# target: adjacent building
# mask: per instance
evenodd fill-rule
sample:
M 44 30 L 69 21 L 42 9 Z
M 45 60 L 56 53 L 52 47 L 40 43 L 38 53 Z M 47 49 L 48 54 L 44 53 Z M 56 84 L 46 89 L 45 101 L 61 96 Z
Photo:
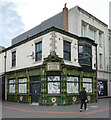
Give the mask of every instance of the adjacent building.
M 108 31 L 108 25 L 107 25 L 97 18 L 89 13 L 78 6 L 76 6 L 69 10 L 68 9 L 65 3 L 65 5 L 62 12 L 61 12 L 47 20 L 43 22 L 39 25 L 32 29 L 13 39 L 12 42 L 13 45 L 21 41 L 27 39 L 25 38 L 33 36 L 36 33 L 40 32 L 46 29 L 47 28 L 51 28 L 49 27 L 54 26 L 56 27 L 64 30 L 81 37 L 84 37 L 92 39 L 97 45 L 98 43 L 97 50 L 97 67 L 98 73 L 97 71 L 98 85 L 98 95 L 101 96 L 109 96 L 111 89 L 110 91 L 109 81 L 110 83 L 109 76 L 109 48 Z
M 1 61 L 0 68 L 0 99 L 6 100 L 5 99 L 5 76 L 4 65 L 2 65 L 6 63 L 3 62 L 3 57 L 4 56 L 0 55 L 0 63 Z M 0 46 L 0 51 L 1 53 L 3 49 L 4 51 L 5 47 L 1 46 Z
M 108 34 L 109 38 L 109 69 L 110 73 L 109 77 L 110 81 L 110 89 L 111 87 L 111 46 L 110 48 L 111 44 L 111 0 L 109 3 L 109 36 Z M 110 97 L 111 95 L 111 88 L 110 90 Z
M 111 87 L 111 46 L 110 48 L 111 44 L 111 30 L 109 28 L 109 72 L 110 72 L 109 76 L 110 84 L 109 83 L 110 89 Z M 110 97 L 111 95 L 111 89 L 110 90 Z
M 109 28 L 111 31 L 111 0 L 109 3 Z

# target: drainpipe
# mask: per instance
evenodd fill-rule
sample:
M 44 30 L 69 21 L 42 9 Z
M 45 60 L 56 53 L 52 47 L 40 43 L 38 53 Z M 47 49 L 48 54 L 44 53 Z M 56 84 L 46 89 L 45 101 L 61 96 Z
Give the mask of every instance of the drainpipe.
M 97 97 L 96 103 L 98 100 L 98 79 L 97 74 L 98 68 L 97 55 L 97 45 L 96 47 L 96 99 Z
M 66 3 L 64 4 L 63 13 L 63 30 L 68 31 L 68 8 L 66 7 Z
M 4 61 L 4 72 L 5 78 L 4 82 L 5 86 L 5 100 L 7 100 L 7 86 L 6 73 L 6 64 L 7 52 L 5 52 Z

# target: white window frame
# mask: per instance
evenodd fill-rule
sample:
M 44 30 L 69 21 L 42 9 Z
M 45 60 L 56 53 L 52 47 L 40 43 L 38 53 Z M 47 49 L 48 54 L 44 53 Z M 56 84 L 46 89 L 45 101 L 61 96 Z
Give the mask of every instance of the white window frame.
M 67 94 L 78 94 L 79 93 L 79 78 L 78 77 L 74 77 L 74 76 L 67 76 Z M 76 85 L 77 85 L 77 86 Z M 75 86 L 76 86 L 76 87 Z
M 83 87 L 87 88 L 86 89 L 86 92 L 89 93 L 93 93 L 93 79 L 91 78 L 84 77 L 83 80 Z M 89 90 L 90 89 L 92 90 Z
M 60 78 L 61 79 L 59 75 L 51 76 L 53 75 L 49 76 L 51 75 L 47 76 L 47 94 L 61 94 L 61 85 L 60 80 L 61 82 Z M 51 80 L 49 77 L 53 77 L 51 78 L 55 77 L 55 78 Z M 59 90 L 58 88 L 59 86 Z
M 92 30 L 94 29 L 89 28 L 89 38 L 95 41 L 96 43 L 96 31 Z
M 10 81 L 9 79 L 9 94 L 15 94 L 16 82 L 16 80 L 15 79 L 11 79 Z
M 19 78 L 18 83 L 18 93 L 21 94 L 26 94 L 27 92 L 27 78 Z
M 84 37 L 86 36 L 86 26 L 84 25 L 82 25 L 81 30 L 81 36 Z

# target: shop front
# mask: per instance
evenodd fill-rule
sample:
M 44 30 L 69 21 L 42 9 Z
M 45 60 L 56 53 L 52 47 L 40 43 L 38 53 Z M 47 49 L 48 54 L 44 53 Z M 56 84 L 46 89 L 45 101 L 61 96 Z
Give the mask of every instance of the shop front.
M 64 64 L 64 62 L 62 58 L 60 58 L 55 54 L 51 54 L 46 58 L 45 58 L 43 63 L 42 65 L 30 68 L 28 68 L 21 70 L 10 72 L 8 72 L 6 77 L 7 79 L 7 100 L 10 101 L 22 102 L 26 103 L 26 102 L 31 104 L 32 103 L 37 103 L 40 105 L 67 105 L 74 104 L 79 102 L 79 93 L 83 86 L 84 87 L 85 87 L 88 94 L 88 98 L 89 102 L 95 102 L 97 99 L 97 89 L 96 75 L 96 71 L 92 70 L 93 71 L 83 71 L 81 68 L 81 70 L 77 67 L 69 65 Z

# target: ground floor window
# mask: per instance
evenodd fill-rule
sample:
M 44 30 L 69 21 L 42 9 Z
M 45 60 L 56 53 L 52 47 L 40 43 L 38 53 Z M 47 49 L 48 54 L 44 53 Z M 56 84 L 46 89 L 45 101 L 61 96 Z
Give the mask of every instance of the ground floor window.
M 9 93 L 13 93 L 14 95 L 15 91 L 15 79 L 11 79 L 10 81 L 9 79 Z
M 50 94 L 60 94 L 60 88 L 61 90 L 60 85 L 60 76 L 47 76 L 47 91 L 48 89 L 47 93 Z
M 68 94 L 73 93 L 79 93 L 79 81 L 78 77 L 76 77 L 68 76 L 67 79 L 67 92 Z
M 24 94 L 27 93 L 27 78 L 20 78 L 19 81 L 18 85 L 19 89 L 18 87 L 19 90 L 19 94 L 20 93 Z
M 92 78 L 83 78 L 83 87 L 87 88 L 86 89 L 87 94 L 88 93 L 92 93 L 93 92 L 92 88 L 93 88 L 92 82 Z

